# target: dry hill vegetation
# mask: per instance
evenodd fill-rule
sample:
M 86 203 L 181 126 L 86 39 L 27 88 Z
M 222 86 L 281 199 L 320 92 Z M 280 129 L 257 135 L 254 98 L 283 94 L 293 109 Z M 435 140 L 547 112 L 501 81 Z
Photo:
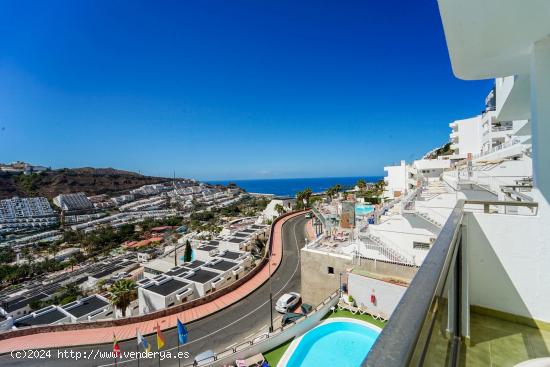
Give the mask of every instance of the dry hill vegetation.
M 111 195 L 122 194 L 130 190 L 144 185 L 169 181 L 172 180 L 168 178 L 145 176 L 132 172 L 107 168 L 89 168 L 85 168 L 50 170 L 40 173 L 28 175 L 0 172 L 0 199 L 10 198 L 14 196 L 43 196 L 50 199 L 62 193 L 84 192 L 88 195 L 106 194 Z

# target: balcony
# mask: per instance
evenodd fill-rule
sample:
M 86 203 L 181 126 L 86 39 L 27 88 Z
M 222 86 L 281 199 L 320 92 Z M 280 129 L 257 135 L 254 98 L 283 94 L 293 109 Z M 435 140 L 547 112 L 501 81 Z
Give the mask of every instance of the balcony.
M 450 134 L 450 139 L 453 140 L 457 138 L 458 138 L 458 131 L 452 131 Z
M 530 268 L 542 265 L 545 261 L 537 261 L 538 253 L 530 253 L 529 245 L 521 247 L 522 253 L 527 253 L 527 263 L 519 264 L 515 255 L 508 251 L 511 244 L 518 245 L 525 232 L 521 230 L 507 233 L 511 238 L 496 242 L 487 240 L 495 233 L 516 226 L 523 229 L 535 229 L 537 236 L 545 231 L 538 214 L 538 204 L 533 202 L 483 202 L 462 200 L 458 202 L 425 260 L 364 362 L 363 366 L 377 367 L 428 366 L 512 366 L 531 359 L 550 357 L 550 330 L 548 322 L 541 321 L 536 316 L 547 315 L 545 302 L 540 297 L 547 285 L 534 279 L 525 279 Z M 493 213 L 507 212 L 507 207 L 520 207 L 527 210 L 527 215 L 502 215 Z M 547 277 L 548 271 L 544 271 L 538 276 Z
M 492 132 L 496 132 L 509 131 L 514 129 L 513 125 L 508 125 L 504 126 L 492 126 L 491 130 Z

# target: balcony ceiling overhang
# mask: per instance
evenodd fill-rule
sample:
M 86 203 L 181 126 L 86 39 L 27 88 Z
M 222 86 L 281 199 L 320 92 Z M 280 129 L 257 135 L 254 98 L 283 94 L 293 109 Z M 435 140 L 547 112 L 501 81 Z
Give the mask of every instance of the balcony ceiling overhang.
M 531 0 L 527 1 L 507 0 L 438 0 L 440 13 L 442 20 L 453 71 L 458 78 L 469 80 L 485 79 L 520 74 L 528 74 L 530 67 L 530 56 L 533 43 L 550 35 L 550 0 Z
M 530 119 L 531 115 L 530 106 L 530 82 L 529 75 L 516 76 L 513 86 L 497 116 L 497 120 L 501 121 L 520 120 L 525 120 Z

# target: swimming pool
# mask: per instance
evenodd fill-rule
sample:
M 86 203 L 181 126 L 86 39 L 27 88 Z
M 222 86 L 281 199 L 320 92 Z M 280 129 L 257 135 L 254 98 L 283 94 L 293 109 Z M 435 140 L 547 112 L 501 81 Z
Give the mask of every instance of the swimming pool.
M 301 337 L 293 342 L 283 357 L 278 366 L 297 367 L 320 367 L 324 366 L 331 367 L 359 367 L 373 345 L 381 330 L 375 326 L 365 322 L 358 320 L 343 318 L 334 318 L 324 322 L 306 333 Z
M 355 214 L 359 216 L 360 215 L 367 215 L 373 211 L 374 210 L 374 206 L 372 205 L 360 204 L 356 204 L 355 207 Z

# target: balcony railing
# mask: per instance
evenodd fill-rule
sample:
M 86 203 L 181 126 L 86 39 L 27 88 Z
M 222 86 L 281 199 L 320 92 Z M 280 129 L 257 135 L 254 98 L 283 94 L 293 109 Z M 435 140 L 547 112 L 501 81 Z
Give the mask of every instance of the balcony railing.
M 494 132 L 508 131 L 513 130 L 513 126 L 495 126 L 491 128 L 491 131 Z
M 465 205 L 471 206 L 482 205 L 485 213 L 490 213 L 490 208 L 496 206 L 525 206 L 531 209 L 538 207 L 537 203 L 506 202 L 494 201 L 468 201 L 460 200 L 456 205 L 435 242 L 394 312 L 364 361 L 362 365 L 372 367 L 395 367 L 428 365 L 435 366 L 457 366 L 460 362 L 463 337 L 468 334 L 468 325 L 469 307 L 463 303 L 463 296 L 467 290 L 463 285 L 463 266 L 462 247 L 463 218 Z
M 491 149 L 489 151 L 475 154 L 473 156 L 474 159 L 482 157 L 503 149 L 506 148 L 513 146 L 517 144 L 520 144 L 520 139 L 516 137 L 514 137 L 514 138 L 502 144 L 495 146 Z

